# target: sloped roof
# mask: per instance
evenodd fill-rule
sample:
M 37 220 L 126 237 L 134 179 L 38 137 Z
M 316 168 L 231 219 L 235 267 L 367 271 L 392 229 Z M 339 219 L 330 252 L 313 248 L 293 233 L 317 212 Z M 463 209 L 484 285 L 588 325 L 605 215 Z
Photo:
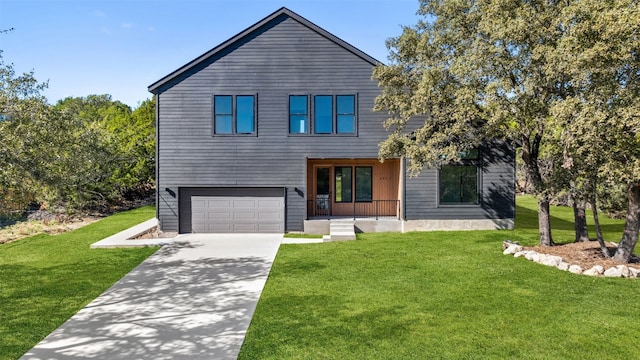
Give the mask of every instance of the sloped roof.
M 369 63 L 375 66 L 380 63 L 379 61 L 339 38 L 285 7 L 283 7 L 236 35 L 205 53 L 150 85 L 147 90 L 157 95 L 160 87 L 185 73 L 210 58 L 220 53 L 264 26 L 267 25 L 283 14 L 305 26 Z

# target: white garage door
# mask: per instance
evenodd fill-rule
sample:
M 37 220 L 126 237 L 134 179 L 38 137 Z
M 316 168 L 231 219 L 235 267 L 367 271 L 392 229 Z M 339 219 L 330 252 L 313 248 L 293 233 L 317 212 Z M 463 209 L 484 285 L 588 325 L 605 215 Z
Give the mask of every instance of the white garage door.
M 191 196 L 192 219 L 191 224 L 193 233 L 284 233 L 284 197 L 255 197 L 207 196 Z

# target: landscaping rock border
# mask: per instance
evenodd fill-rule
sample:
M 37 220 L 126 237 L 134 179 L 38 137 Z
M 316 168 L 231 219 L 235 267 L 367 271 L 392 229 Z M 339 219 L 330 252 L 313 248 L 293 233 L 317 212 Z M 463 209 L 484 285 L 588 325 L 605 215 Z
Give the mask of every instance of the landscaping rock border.
M 543 254 L 532 250 L 526 250 L 519 243 L 506 240 L 503 243 L 503 255 L 513 255 L 515 258 L 522 257 L 526 259 L 546 266 L 555 267 L 560 270 L 567 271 L 575 274 L 598 277 L 629 278 L 638 278 L 640 273 L 639 269 L 633 267 L 629 267 L 625 265 L 619 265 L 605 269 L 602 265 L 596 265 L 588 269 L 584 269 L 580 266 L 575 264 L 570 264 L 564 261 L 562 257 L 554 255 Z

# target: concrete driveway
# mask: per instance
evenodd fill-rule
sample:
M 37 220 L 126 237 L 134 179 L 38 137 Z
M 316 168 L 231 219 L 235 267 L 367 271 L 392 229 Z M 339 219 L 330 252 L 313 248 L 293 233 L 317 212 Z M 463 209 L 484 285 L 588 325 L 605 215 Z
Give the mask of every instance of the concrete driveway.
M 282 239 L 282 235 L 262 234 L 191 234 L 178 237 L 173 245 L 163 247 L 29 351 L 20 359 L 236 359 L 257 303 Z

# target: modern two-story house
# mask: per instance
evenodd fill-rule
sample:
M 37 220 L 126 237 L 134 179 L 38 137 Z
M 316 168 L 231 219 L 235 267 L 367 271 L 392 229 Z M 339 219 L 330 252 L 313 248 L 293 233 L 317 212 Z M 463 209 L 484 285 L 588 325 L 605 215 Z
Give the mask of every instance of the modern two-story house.
M 515 209 L 514 171 L 514 149 L 501 143 L 484 146 L 469 154 L 464 162 L 439 169 L 426 169 L 419 176 L 411 177 L 405 171 L 407 159 L 378 160 L 378 144 L 389 135 L 382 125 L 388 114 L 372 112 L 375 97 L 380 93 L 376 80 L 372 80 L 372 69 L 380 62 L 287 8 L 282 8 L 149 86 L 157 101 L 157 216 L 161 230 L 169 233 L 214 232 L 274 232 L 303 231 L 311 233 L 328 233 L 328 220 L 342 218 L 354 219 L 360 231 L 393 231 L 512 228 Z

